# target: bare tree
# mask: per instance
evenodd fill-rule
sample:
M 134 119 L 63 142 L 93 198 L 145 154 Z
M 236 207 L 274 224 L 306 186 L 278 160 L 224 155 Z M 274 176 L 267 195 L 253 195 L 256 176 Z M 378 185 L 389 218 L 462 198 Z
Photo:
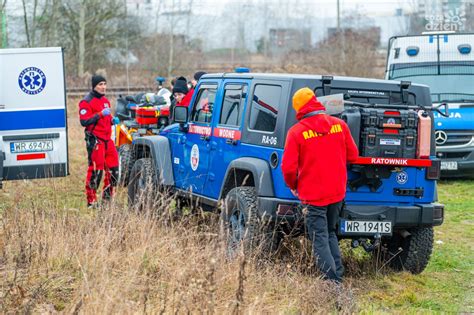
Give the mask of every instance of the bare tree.
M 42 12 L 36 23 L 37 23 L 37 27 L 40 33 L 38 45 L 42 46 L 46 46 L 59 45 L 61 42 L 59 35 L 60 33 L 57 23 L 61 21 L 60 11 L 61 7 L 61 0 L 45 0 Z
M 70 47 L 77 65 L 77 75 L 82 76 L 87 70 L 93 70 L 106 61 L 108 49 L 117 47 L 126 29 L 130 36 L 130 30 L 131 26 L 124 23 L 125 15 L 125 9 L 121 0 L 105 0 L 101 1 L 93 0 L 69 0 L 62 2 L 61 12 L 63 17 L 62 30 L 67 43 Z
M 285 72 L 311 73 L 339 75 L 367 77 L 382 77 L 383 73 L 383 67 L 379 67 L 378 62 L 384 63 L 383 56 L 377 53 L 377 40 L 367 35 L 367 32 L 358 32 L 351 30 L 344 30 L 346 31 L 337 32 L 317 45 L 315 49 L 294 51 L 288 53 L 284 59 L 282 67 Z
M 336 33 L 321 43 L 317 47 L 317 63 L 324 72 L 342 75 L 366 77 L 377 77 L 376 63 L 379 58 L 377 51 L 378 40 L 370 35 L 373 32 L 356 31 L 348 29 L 344 31 Z
M 37 26 L 37 22 L 40 21 L 46 12 L 48 5 L 49 0 L 45 0 L 43 7 L 44 8 L 43 12 L 39 17 L 38 14 L 39 6 L 41 5 L 38 0 L 34 0 L 28 3 L 33 7 L 30 9 L 27 8 L 27 0 L 22 0 L 23 12 L 23 19 L 25 27 L 26 41 L 28 47 L 36 47 L 36 39 L 38 27 Z M 30 13 L 30 16 L 27 14 Z
M 188 0 L 184 5 L 181 1 L 176 2 L 175 0 L 172 0 L 170 5 L 163 14 L 167 17 L 167 22 L 169 27 L 168 40 L 168 48 L 169 50 L 167 54 L 168 58 L 168 66 L 167 75 L 171 76 L 175 69 L 176 57 L 175 47 L 176 29 L 183 28 L 184 25 L 184 32 L 181 33 L 186 37 L 187 37 L 190 20 L 192 14 L 191 10 L 192 0 Z M 182 25 L 183 21 L 187 24 Z

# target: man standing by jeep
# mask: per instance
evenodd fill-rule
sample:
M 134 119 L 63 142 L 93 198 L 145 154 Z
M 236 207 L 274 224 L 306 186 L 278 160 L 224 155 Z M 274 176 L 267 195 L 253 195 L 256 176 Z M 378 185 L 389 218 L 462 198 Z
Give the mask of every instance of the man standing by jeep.
M 88 155 L 88 166 L 86 182 L 86 188 L 87 204 L 89 208 L 97 207 L 97 200 L 96 191 L 100 184 L 104 171 L 105 175 L 102 196 L 102 200 L 110 200 L 113 195 L 114 188 L 117 184 L 118 178 L 118 154 L 114 144 L 111 138 L 112 126 L 116 121 L 116 117 L 112 118 L 109 100 L 105 97 L 106 87 L 106 79 L 100 75 L 94 75 L 92 78 L 92 91 L 88 93 L 79 104 L 80 123 L 85 129 L 85 137 Z
M 282 162 L 282 170 L 286 184 L 290 187 L 291 191 L 301 200 L 305 217 L 306 230 L 313 245 L 313 252 L 316 257 L 318 267 L 327 279 L 334 281 L 338 283 L 342 281 L 343 269 L 336 231 L 336 226 L 345 196 L 347 177 L 347 163 L 355 161 L 358 156 L 358 150 L 347 125 L 344 121 L 326 114 L 324 106 L 317 100 L 313 91 L 307 87 L 299 90 L 293 95 L 293 107 L 297 113 L 298 123 L 289 130 L 286 141 Z

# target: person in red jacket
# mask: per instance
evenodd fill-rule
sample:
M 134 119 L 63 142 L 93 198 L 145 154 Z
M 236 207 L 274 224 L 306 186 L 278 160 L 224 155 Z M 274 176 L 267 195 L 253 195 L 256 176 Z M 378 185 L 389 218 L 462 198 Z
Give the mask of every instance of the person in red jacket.
M 358 156 L 358 150 L 347 125 L 344 121 L 326 114 L 324 106 L 317 100 L 313 91 L 308 88 L 302 88 L 293 95 L 293 107 L 297 113 L 298 123 L 289 130 L 282 159 L 282 170 L 285 181 L 294 195 L 299 198 L 304 209 L 306 230 L 313 245 L 313 252 L 317 259 L 317 264 L 326 279 L 332 280 L 338 283 L 342 281 L 343 269 L 336 231 L 336 227 L 346 192 L 347 174 L 347 164 L 355 161 Z
M 176 106 L 188 106 L 190 102 L 192 96 L 193 95 L 189 93 L 189 90 L 186 78 L 182 77 L 178 77 L 180 78 L 177 78 L 174 85 L 173 86 L 172 92 L 175 100 L 176 100 Z
M 97 207 L 97 199 L 96 192 L 100 184 L 104 171 L 105 171 L 102 200 L 110 200 L 114 192 L 114 188 L 117 184 L 118 178 L 118 166 L 119 164 L 117 151 L 111 138 L 112 126 L 115 122 L 116 118 L 112 118 L 110 104 L 109 100 L 105 97 L 106 87 L 106 79 L 100 75 L 94 75 L 92 78 L 92 91 L 83 98 L 79 104 L 79 109 L 80 123 L 85 129 L 88 158 L 88 167 L 86 181 L 86 194 L 88 207 Z

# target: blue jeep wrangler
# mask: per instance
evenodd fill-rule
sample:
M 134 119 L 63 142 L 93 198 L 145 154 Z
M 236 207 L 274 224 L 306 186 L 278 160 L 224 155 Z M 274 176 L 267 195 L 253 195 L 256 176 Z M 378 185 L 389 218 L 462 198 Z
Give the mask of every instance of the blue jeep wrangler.
M 153 190 L 172 191 L 178 199 L 194 198 L 204 210 L 221 209 L 221 219 L 227 233 L 229 250 L 241 243 L 252 247 L 264 244 L 267 249 L 277 246 L 283 233 L 295 235 L 304 233 L 299 204 L 284 182 L 280 166 L 287 131 L 297 121 L 291 105 L 292 94 L 306 85 L 314 90 L 318 98 L 336 94 L 344 97 L 343 110 L 336 114 L 346 120 L 360 151 L 360 157 L 356 164 L 349 166 L 348 191 L 338 230 L 339 237 L 351 239 L 354 247 L 361 245 L 368 251 L 379 245 L 384 249 L 384 256 L 394 269 L 419 273 L 426 267 L 433 247 L 433 227 L 443 223 L 444 205 L 436 203 L 436 182 L 440 173 L 440 163 L 435 157 L 434 129 L 432 123 L 424 137 L 428 136 L 428 155 L 420 158 L 419 113 L 434 120 L 429 87 L 403 82 L 343 77 L 284 74 L 224 73 L 206 75 L 201 78 L 189 107 L 176 107 L 174 114 L 175 123 L 163 129 L 160 135 L 134 139 L 133 148 L 137 160 L 132 169 L 128 191 L 130 204 L 137 205 L 144 199 L 140 197 L 151 182 Z

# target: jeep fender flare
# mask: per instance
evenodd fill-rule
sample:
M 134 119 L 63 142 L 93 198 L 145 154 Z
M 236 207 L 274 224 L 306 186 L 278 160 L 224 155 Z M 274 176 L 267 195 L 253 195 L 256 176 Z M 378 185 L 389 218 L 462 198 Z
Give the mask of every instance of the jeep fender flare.
M 226 185 L 230 177 L 234 175 L 231 173 L 235 170 L 246 171 L 252 174 L 255 188 L 257 196 L 274 197 L 274 193 L 272 177 L 270 166 L 267 161 L 257 158 L 246 157 L 242 157 L 232 161 L 227 168 L 226 172 L 221 188 L 219 198 L 220 199 L 224 198 L 225 196 Z
M 133 140 L 133 149 L 136 157 L 140 158 L 145 156 L 139 152 L 144 149 L 149 153 L 149 156 L 153 161 L 155 168 L 159 175 L 160 184 L 168 186 L 174 186 L 174 179 L 171 160 L 171 155 L 170 146 L 168 138 L 158 135 L 152 136 L 141 137 Z

